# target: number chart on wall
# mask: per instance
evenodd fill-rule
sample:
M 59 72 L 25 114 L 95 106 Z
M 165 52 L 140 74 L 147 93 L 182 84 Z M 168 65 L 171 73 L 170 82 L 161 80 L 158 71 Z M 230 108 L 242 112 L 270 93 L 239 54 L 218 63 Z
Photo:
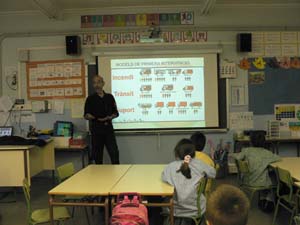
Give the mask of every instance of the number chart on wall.
M 26 67 L 27 75 L 27 95 L 29 100 L 41 100 L 57 98 L 76 98 L 85 97 L 85 86 L 84 65 L 82 59 L 76 59 L 72 60 L 62 60 L 40 61 L 31 62 L 27 63 Z

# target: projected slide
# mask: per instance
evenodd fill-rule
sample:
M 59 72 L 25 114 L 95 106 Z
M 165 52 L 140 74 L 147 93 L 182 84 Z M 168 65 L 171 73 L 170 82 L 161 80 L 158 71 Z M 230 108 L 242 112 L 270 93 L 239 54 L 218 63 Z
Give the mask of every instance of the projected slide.
M 114 120 L 114 125 L 116 129 L 149 128 L 203 127 L 205 126 L 204 65 L 204 57 L 186 57 L 184 58 L 156 58 L 122 59 L 112 59 L 110 63 L 111 65 L 111 91 L 116 100 L 120 114 L 119 118 Z

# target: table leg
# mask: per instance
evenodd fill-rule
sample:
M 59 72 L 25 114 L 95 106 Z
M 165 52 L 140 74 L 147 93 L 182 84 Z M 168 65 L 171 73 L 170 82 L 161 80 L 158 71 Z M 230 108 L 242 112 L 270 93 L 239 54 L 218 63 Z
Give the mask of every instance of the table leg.
M 53 216 L 53 205 L 52 204 L 53 200 L 53 196 L 51 195 L 49 195 L 49 209 L 50 223 L 52 225 L 54 225 Z
M 170 200 L 170 225 L 174 225 L 174 202 L 172 197 Z
M 52 183 L 54 186 L 56 182 L 55 177 L 55 170 L 52 170 Z
M 87 149 L 83 149 L 81 152 L 82 162 L 82 168 L 86 167 L 85 166 L 85 150 Z
M 106 196 L 104 205 L 105 211 L 105 225 L 109 225 L 109 197 L 107 197 Z
M 279 154 L 279 142 L 276 142 L 275 147 L 275 152 L 278 156 Z

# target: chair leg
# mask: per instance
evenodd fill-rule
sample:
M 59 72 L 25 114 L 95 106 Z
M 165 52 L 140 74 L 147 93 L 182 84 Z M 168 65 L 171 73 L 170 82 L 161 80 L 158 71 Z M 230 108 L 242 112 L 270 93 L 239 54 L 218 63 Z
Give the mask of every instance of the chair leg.
M 292 225 L 294 216 L 295 214 L 295 209 L 296 211 L 295 207 L 292 212 L 292 215 L 291 216 L 289 225 Z
M 90 225 L 90 222 L 88 212 L 87 207 L 84 207 L 85 212 L 88 225 Z
M 73 218 L 74 216 L 75 210 L 75 206 L 72 207 L 71 217 Z
M 273 219 L 272 224 L 273 225 L 275 225 L 277 215 L 279 207 L 279 201 L 278 199 L 276 206 Z
M 250 199 L 249 197 L 250 207 L 252 205 L 252 201 L 255 193 L 255 191 L 250 191 Z

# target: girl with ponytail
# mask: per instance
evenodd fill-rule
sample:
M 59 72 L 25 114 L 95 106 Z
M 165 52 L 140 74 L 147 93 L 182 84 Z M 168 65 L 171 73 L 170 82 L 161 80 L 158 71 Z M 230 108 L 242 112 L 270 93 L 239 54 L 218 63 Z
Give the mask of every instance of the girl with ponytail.
M 197 203 L 197 188 L 199 184 L 200 179 L 205 175 L 210 178 L 215 178 L 216 172 L 214 168 L 206 164 L 202 161 L 194 159 L 195 155 L 195 147 L 190 139 L 182 139 L 176 144 L 174 151 L 176 160 L 167 165 L 162 174 L 162 180 L 175 187 L 174 202 L 174 217 L 188 217 L 197 216 L 198 212 Z M 200 198 L 200 202 L 201 212 L 204 213 L 206 208 L 206 200 L 203 194 Z

